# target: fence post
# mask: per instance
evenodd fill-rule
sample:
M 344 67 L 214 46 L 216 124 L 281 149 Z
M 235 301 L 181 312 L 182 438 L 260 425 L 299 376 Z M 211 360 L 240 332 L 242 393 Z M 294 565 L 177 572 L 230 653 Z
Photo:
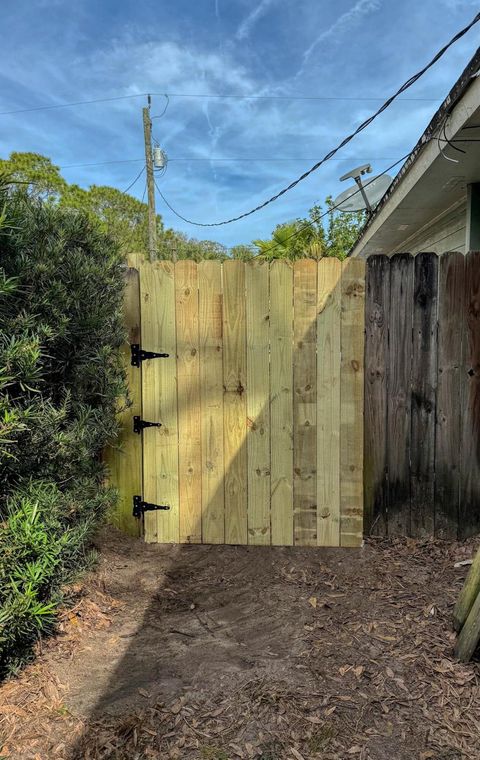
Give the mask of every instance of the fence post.
M 130 406 L 126 406 L 126 398 L 121 398 L 118 402 L 118 419 L 120 431 L 118 439 L 113 446 L 108 446 L 104 453 L 104 460 L 108 468 L 110 484 L 118 490 L 118 501 L 116 510 L 112 517 L 112 523 L 124 532 L 133 536 L 139 536 L 141 523 L 132 516 L 133 495 L 142 494 L 142 446 L 141 437 L 133 433 L 133 415 L 141 416 L 141 368 L 131 367 L 131 344 L 140 344 L 139 272 L 130 266 L 125 273 L 124 320 L 127 331 L 127 338 L 120 351 L 124 361 Z

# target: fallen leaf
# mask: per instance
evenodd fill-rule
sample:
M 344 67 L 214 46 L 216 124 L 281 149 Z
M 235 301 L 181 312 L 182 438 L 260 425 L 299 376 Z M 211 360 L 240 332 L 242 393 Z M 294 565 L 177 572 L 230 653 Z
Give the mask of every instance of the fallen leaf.
M 299 751 L 292 747 L 291 746 L 290 750 L 294 757 L 298 760 L 305 760 L 305 758 L 301 755 Z

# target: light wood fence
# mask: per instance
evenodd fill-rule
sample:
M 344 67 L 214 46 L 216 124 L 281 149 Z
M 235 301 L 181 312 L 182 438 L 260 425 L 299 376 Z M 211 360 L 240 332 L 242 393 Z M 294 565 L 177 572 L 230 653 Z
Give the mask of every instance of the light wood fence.
M 363 444 L 364 262 L 329 260 L 276 261 L 270 264 L 206 261 L 197 264 L 192 261 L 141 263 L 127 274 L 126 316 L 130 343 L 140 343 L 142 350 L 167 353 L 168 357 L 147 359 L 128 371 L 134 407 L 123 413 L 121 445 L 107 453 L 113 480 L 120 489 L 119 525 L 135 534 L 140 522 L 131 517 L 134 494 L 147 504 L 164 505 L 169 509 L 144 511 L 143 528 L 146 541 L 156 542 L 346 546 L 358 546 L 362 539 L 363 511 Z M 161 423 L 161 427 L 148 427 L 138 436 L 131 431 L 133 414 L 148 422 Z

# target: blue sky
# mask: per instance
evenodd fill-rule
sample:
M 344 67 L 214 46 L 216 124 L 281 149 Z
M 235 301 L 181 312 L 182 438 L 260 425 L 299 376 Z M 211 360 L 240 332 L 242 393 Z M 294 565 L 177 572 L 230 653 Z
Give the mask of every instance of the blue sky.
M 381 104 L 368 98 L 385 99 L 477 13 L 479 2 L 462 0 L 230 0 L 3 0 L 0 60 L 0 111 L 148 92 L 154 93 L 152 115 L 161 114 L 166 103 L 162 93 L 203 95 L 207 94 L 274 95 L 356 99 L 340 100 L 262 100 L 171 97 L 165 116 L 154 120 L 154 135 L 170 157 L 167 173 L 158 181 L 169 202 L 187 217 L 207 223 L 242 213 L 271 195 L 314 163 Z M 273 205 L 243 221 L 207 231 L 183 223 L 157 200 L 165 224 L 197 237 L 207 237 L 229 246 L 268 236 L 277 223 L 304 216 L 314 203 L 345 189 L 338 176 L 368 159 L 377 173 L 409 151 L 480 42 L 477 26 L 404 96 L 416 99 L 397 102 L 333 160 Z M 114 102 L 1 116 L 2 156 L 6 157 L 12 150 L 44 153 L 60 166 L 122 161 L 95 166 L 71 166 L 61 170 L 67 180 L 81 185 L 108 184 L 124 190 L 140 170 L 143 151 L 141 116 L 144 97 Z M 140 198 L 144 192 L 143 176 L 131 191 Z

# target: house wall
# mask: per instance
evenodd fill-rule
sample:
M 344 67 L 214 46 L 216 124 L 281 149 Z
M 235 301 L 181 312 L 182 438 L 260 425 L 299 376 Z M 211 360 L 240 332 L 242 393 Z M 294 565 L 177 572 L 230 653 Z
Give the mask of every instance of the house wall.
M 465 254 L 466 242 L 466 213 L 467 203 L 466 199 L 459 204 L 434 219 L 413 235 L 409 236 L 397 247 L 385 253 L 390 254 L 408 251 L 413 254 L 425 251 L 433 252 L 440 254 L 451 251 L 457 251 Z

